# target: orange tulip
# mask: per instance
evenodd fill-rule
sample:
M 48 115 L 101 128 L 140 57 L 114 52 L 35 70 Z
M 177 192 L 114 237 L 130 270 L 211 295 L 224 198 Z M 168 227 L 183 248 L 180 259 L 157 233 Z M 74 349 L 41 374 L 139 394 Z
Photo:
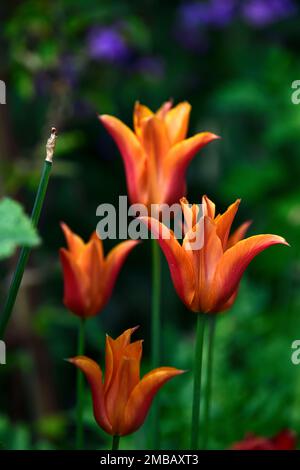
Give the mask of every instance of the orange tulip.
M 67 242 L 68 249 L 64 248 L 60 249 L 60 256 L 64 277 L 64 305 L 75 314 L 81 317 L 86 318 L 95 315 L 103 309 L 110 297 L 118 274 L 126 258 L 130 252 L 138 242 L 130 240 L 121 243 L 111 250 L 107 257 L 104 257 L 102 243 L 95 232 L 91 236 L 89 241 L 86 244 L 79 236 L 72 232 L 66 224 L 62 223 L 61 226 Z
M 84 356 L 78 356 L 69 360 L 84 372 L 91 388 L 94 416 L 100 427 L 109 434 L 115 436 L 122 436 L 133 433 L 142 425 L 147 415 L 153 399 L 160 388 L 170 379 L 184 372 L 173 367 L 161 367 L 153 370 L 140 379 L 140 364 L 142 353 L 142 341 L 130 342 L 132 333 L 137 329 L 133 328 L 127 330 L 115 340 L 108 336 L 106 338 L 105 367 L 105 378 L 103 383 L 101 369 L 96 362 Z
M 245 270 L 253 258 L 271 245 L 278 244 L 289 245 L 283 237 L 267 234 L 243 238 L 250 223 L 247 222 L 240 227 L 229 237 L 231 227 L 240 203 L 239 199 L 229 207 L 225 213 L 215 216 L 215 204 L 204 195 L 202 202 L 202 217 L 198 217 L 199 207 L 195 205 L 189 207 L 185 197 L 180 200 L 182 207 L 185 223 L 187 227 L 182 246 L 178 241 L 172 231 L 155 219 L 148 217 L 140 217 L 141 221 L 146 224 L 158 240 L 168 262 L 174 286 L 179 296 L 189 309 L 195 312 L 214 313 L 223 311 L 231 307 L 236 297 L 240 280 Z M 198 249 L 192 249 L 191 243 L 197 233 L 202 230 L 203 236 L 203 245 Z
M 208 132 L 199 133 L 190 138 L 186 138 L 191 108 L 189 103 L 183 102 L 172 108 L 172 101 L 163 104 L 155 114 L 147 107 L 137 102 L 135 106 L 133 116 L 134 132 L 121 121 L 113 116 L 105 115 L 98 116 L 100 120 L 116 142 L 124 163 L 129 197 L 132 203 L 140 203 L 145 205 L 166 203 L 173 204 L 186 192 L 185 176 L 188 165 L 197 152 L 204 146 L 213 140 L 219 138 L 215 134 Z

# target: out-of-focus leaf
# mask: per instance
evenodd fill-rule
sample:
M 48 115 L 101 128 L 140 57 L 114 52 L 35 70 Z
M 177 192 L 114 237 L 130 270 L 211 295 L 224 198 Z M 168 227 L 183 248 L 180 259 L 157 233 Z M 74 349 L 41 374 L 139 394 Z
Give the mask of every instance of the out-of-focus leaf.
M 17 247 L 22 246 L 27 246 L 29 247 L 38 245 L 40 241 L 38 234 L 31 224 L 30 220 L 24 211 L 20 204 L 8 198 L 4 198 L 0 203 L 0 259 L 8 257 L 12 255 Z

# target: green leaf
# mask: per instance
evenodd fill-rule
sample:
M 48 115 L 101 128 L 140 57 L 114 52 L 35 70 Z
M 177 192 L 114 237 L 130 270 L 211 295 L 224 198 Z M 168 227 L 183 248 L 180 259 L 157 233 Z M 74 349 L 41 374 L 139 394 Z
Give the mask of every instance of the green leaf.
M 40 240 L 38 234 L 31 224 L 31 222 L 20 204 L 8 198 L 5 198 L 0 201 L 0 259 L 8 257 L 12 255 L 17 247 L 22 246 L 35 246 L 39 244 Z

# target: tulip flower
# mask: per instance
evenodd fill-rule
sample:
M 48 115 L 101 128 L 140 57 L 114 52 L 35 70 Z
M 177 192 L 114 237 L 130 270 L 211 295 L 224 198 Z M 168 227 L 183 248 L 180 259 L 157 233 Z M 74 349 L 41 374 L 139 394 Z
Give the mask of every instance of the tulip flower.
M 119 244 L 104 258 L 102 243 L 95 232 L 91 235 L 90 240 L 86 243 L 77 235 L 71 231 L 67 225 L 62 222 L 61 226 L 67 242 L 68 248 L 62 248 L 60 251 L 60 256 L 64 277 L 64 305 L 72 312 L 82 318 L 86 318 L 94 316 L 104 308 L 111 296 L 113 288 L 120 270 L 127 257 L 130 252 L 138 242 L 133 240 L 125 241 Z
M 85 375 L 91 388 L 94 416 L 97 423 L 105 432 L 115 437 L 114 446 L 120 436 L 131 434 L 141 427 L 146 418 L 153 399 L 161 387 L 170 379 L 185 372 L 172 367 L 160 367 L 153 370 L 140 379 L 140 365 L 142 354 L 142 340 L 131 342 L 131 336 L 137 328 L 132 328 L 127 330 L 116 339 L 106 336 L 105 363 L 105 374 L 103 382 L 101 369 L 96 362 L 86 356 L 79 356 L 68 360 L 79 368 Z
M 78 355 L 82 355 L 84 351 L 84 327 L 85 319 L 94 316 L 104 308 L 110 298 L 115 283 L 119 272 L 129 253 L 138 242 L 130 240 L 122 242 L 112 249 L 108 255 L 104 258 L 102 243 L 95 232 L 91 235 L 90 240 L 86 243 L 77 235 L 71 231 L 67 224 L 62 223 L 61 226 L 66 239 L 68 248 L 62 248 L 60 251 L 60 257 L 63 270 L 64 280 L 64 305 L 72 312 L 80 318 L 80 322 L 78 338 Z M 83 441 L 82 403 L 83 385 L 81 374 L 78 373 L 77 384 L 77 433 L 76 440 L 77 450 L 83 447 Z
M 178 295 L 188 308 L 194 312 L 200 312 L 210 314 L 221 312 L 231 307 L 236 297 L 240 281 L 245 270 L 253 258 L 271 245 L 280 244 L 289 245 L 283 237 L 267 234 L 243 238 L 250 222 L 245 223 L 230 236 L 231 227 L 240 203 L 239 198 L 222 214 L 215 216 L 215 205 L 205 195 L 202 200 L 202 215 L 199 219 L 199 207 L 195 205 L 189 207 L 186 199 L 182 197 L 181 202 L 185 222 L 188 226 L 182 245 L 176 239 L 172 231 L 157 220 L 150 217 L 141 217 L 140 220 L 146 224 L 158 240 L 168 262 L 173 283 Z M 203 230 L 203 245 L 198 249 L 193 249 L 193 241 L 199 232 Z
M 140 220 L 147 225 L 156 238 L 167 260 L 174 286 L 179 297 L 192 312 L 198 312 L 195 354 L 195 370 L 192 421 L 191 444 L 192 449 L 197 448 L 198 444 L 203 341 L 204 335 L 203 317 L 209 318 L 209 332 L 207 362 L 206 398 L 204 420 L 205 436 L 204 447 L 208 437 L 210 400 L 212 369 L 212 357 L 215 322 L 215 314 L 224 311 L 231 307 L 236 298 L 240 281 L 245 270 L 253 258 L 271 245 L 280 244 L 288 245 L 284 238 L 276 235 L 265 234 L 244 238 L 250 222 L 246 222 L 241 226 L 230 236 L 231 227 L 240 203 L 239 199 L 229 206 L 226 213 L 215 215 L 215 204 L 205 195 L 202 200 L 202 213 L 200 218 L 199 206 L 194 205 L 190 208 L 185 198 L 180 199 L 184 220 L 183 224 L 185 235 L 181 245 L 171 230 L 156 219 L 149 217 L 141 217 Z
M 213 140 L 219 137 L 210 132 L 201 132 L 187 139 L 187 133 L 191 108 L 189 103 L 183 102 L 172 108 L 172 101 L 164 103 L 155 114 L 147 107 L 137 102 L 134 109 L 133 118 L 134 132 L 120 120 L 115 117 L 107 115 L 102 115 L 98 117 L 116 143 L 123 159 L 126 176 L 128 193 L 132 203 L 138 203 L 146 205 L 167 203 L 172 204 L 186 193 L 186 171 L 189 164 L 192 159 L 200 149 Z
M 243 440 L 234 444 L 231 449 L 234 450 L 296 450 L 296 437 L 294 432 L 288 429 L 285 429 L 277 434 L 271 438 L 257 436 L 251 433 L 248 433 Z

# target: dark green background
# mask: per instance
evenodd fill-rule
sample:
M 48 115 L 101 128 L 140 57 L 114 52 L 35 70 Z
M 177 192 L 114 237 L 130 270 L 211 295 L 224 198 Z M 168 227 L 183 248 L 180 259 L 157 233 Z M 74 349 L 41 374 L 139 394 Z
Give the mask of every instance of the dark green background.
M 40 224 L 43 245 L 33 251 L 7 336 L 7 366 L 0 366 L 0 446 L 11 449 L 62 449 L 74 447 L 75 390 L 75 370 L 62 359 L 76 354 L 77 318 L 66 311 L 62 303 L 63 285 L 57 250 L 65 243 L 58 223 L 63 220 L 86 239 L 97 224 L 96 207 L 103 202 L 117 203 L 119 195 L 127 194 L 121 158 L 113 142 L 97 120 L 97 113 L 114 114 L 131 126 L 133 105 L 137 99 L 155 109 L 170 96 L 177 102 L 187 100 L 193 105 L 189 135 L 201 130 L 209 130 L 223 136 L 200 153 L 190 165 L 188 176 L 188 200 L 199 203 L 204 192 L 214 200 L 222 211 L 239 196 L 243 199 L 236 222 L 253 219 L 249 234 L 274 233 L 285 236 L 292 248 L 273 247 L 254 260 L 243 279 L 239 296 L 232 311 L 219 316 L 215 346 L 211 448 L 227 448 L 250 431 L 269 436 L 287 426 L 300 433 L 300 368 L 291 363 L 291 342 L 300 338 L 300 246 L 299 242 L 300 212 L 299 172 L 300 168 L 300 107 L 291 103 L 291 82 L 300 78 L 298 13 L 260 27 L 249 24 L 237 14 L 225 28 L 202 24 L 199 44 L 205 38 L 205 47 L 186 47 L 180 28 L 179 2 L 107 0 L 51 1 L 9 1 L 2 5 L 0 77 L 7 84 L 7 105 L 0 105 L 1 195 L 9 195 L 22 202 L 27 211 L 31 210 L 44 152 L 44 145 L 52 124 L 59 129 L 59 139 L 51 181 Z M 151 271 L 150 244 L 146 242 L 133 251 L 124 266 L 109 304 L 102 313 L 87 323 L 88 355 L 104 364 L 103 352 L 105 333 L 116 336 L 126 328 L 140 324 L 136 337 L 145 339 L 144 369 L 149 370 Z M 163 364 L 191 370 L 196 315 L 186 310 L 177 297 L 164 262 L 162 304 L 164 321 L 163 338 Z M 187 448 L 189 441 L 192 373 L 188 372 L 167 385 L 161 393 L 161 425 L 163 448 Z M 112 26 L 120 30 L 130 51 L 125 61 L 94 60 L 89 55 L 87 37 L 92 26 Z M 88 393 L 85 408 L 86 448 L 108 447 L 108 438 L 94 423 Z M 123 441 L 121 448 L 144 448 L 147 444 L 147 423 L 139 432 Z M 1 296 L 3 304 L 15 258 L 1 264 Z M 141 65 L 145 57 L 152 65 L 149 70 Z M 116 243 L 108 241 L 105 245 L 106 251 Z

